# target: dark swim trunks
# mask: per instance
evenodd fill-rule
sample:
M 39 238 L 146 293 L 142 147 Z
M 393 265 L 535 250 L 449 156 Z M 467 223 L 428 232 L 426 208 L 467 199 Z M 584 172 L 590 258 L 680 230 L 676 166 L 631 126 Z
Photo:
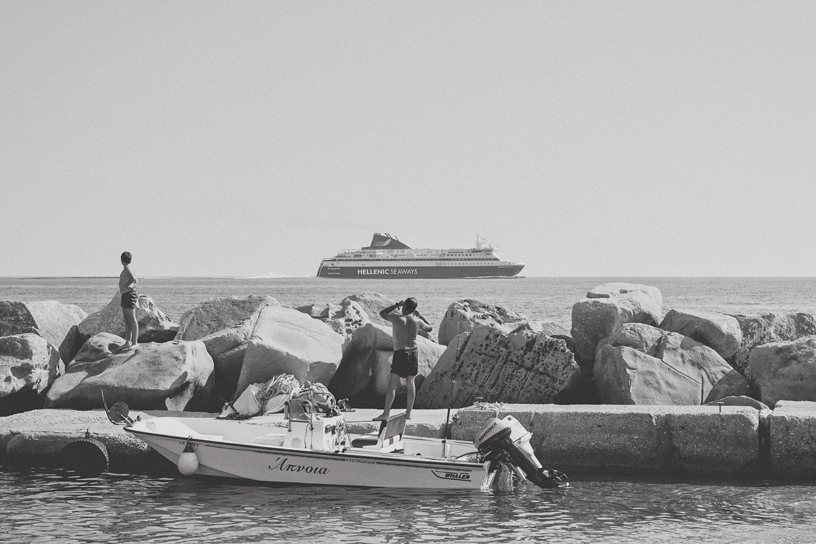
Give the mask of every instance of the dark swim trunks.
M 138 294 L 135 290 L 121 295 L 121 307 L 130 309 L 131 308 L 136 308 L 138 303 Z
M 391 368 L 391 372 L 403 378 L 410 376 L 415 376 L 418 372 L 418 353 L 416 348 L 410 349 L 396 350 L 393 356 Z

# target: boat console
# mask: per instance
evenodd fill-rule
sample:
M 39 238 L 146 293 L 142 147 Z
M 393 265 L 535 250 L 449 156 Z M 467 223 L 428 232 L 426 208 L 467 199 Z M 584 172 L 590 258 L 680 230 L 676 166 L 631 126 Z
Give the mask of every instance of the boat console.
M 316 451 L 334 451 L 348 446 L 345 428 L 345 422 L 342 415 L 331 416 L 318 413 L 314 404 L 307 399 L 291 399 L 287 403 L 285 412 L 288 419 L 288 431 L 284 437 L 283 446 L 288 448 L 303 449 L 308 449 Z

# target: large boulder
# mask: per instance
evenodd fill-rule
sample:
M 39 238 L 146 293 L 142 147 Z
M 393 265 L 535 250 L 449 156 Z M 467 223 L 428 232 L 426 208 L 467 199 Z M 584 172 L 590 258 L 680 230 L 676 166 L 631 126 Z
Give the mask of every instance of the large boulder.
M 627 346 L 615 347 L 607 345 L 600 350 L 593 371 L 602 404 L 671 405 L 686 405 L 701 404 L 701 382 L 677 370 L 659 359 Z
M 393 356 L 393 340 L 391 327 L 372 324 L 368 324 L 354 331 L 350 339 L 345 345 L 341 362 L 329 385 L 329 389 L 338 399 L 347 398 L 352 406 L 363 408 L 383 408 Z M 424 379 L 430 373 L 446 348 L 423 337 L 417 337 L 416 342 L 418 353 L 418 373 L 414 384 L 420 389 Z M 396 392 L 394 407 L 404 406 L 406 395 L 405 385 L 401 383 Z
M 608 338 L 603 340 L 597 355 L 593 371 L 602 404 L 702 404 L 729 396 L 747 395 L 750 391 L 749 383 L 711 348 L 680 334 L 668 332 L 642 324 L 625 324 Z
M 739 347 L 742 340 L 742 331 L 737 319 L 729 315 L 712 312 L 681 310 L 672 309 L 665 316 L 659 327 L 664 330 L 682 334 L 714 349 L 719 355 L 725 359 L 735 354 Z
M 104 392 L 108 404 L 120 401 L 126 402 L 131 408 L 143 410 L 176 410 L 195 409 L 195 398 L 207 394 L 213 369 L 213 362 L 202 341 L 141 344 L 138 349 L 117 353 L 117 349 L 124 342 L 122 338 L 108 333 L 102 333 L 89 339 L 66 370 L 65 374 L 56 379 L 47 393 L 45 408 L 94 409 L 103 406 L 100 392 Z
M 525 330 L 538 334 L 547 334 L 545 335 L 571 340 L 570 334 L 569 330 L 559 323 L 552 321 L 527 321 L 519 324 L 509 332 L 512 333 L 518 332 Z
M 758 390 L 761 401 L 772 408 L 781 400 L 802 401 L 816 401 L 816 336 L 810 336 L 791 341 L 775 342 L 758 346 L 751 350 L 749 358 L 749 370 L 754 386 Z
M 397 302 L 379 293 L 369 292 L 363 292 L 346 297 L 340 302 L 341 306 L 350 302 L 355 302 L 364 312 L 372 323 L 380 325 L 391 326 L 390 322 L 380 317 L 379 312 Z M 430 339 L 430 333 L 427 331 L 420 331 L 420 336 Z M 422 310 L 418 309 L 414 311 L 418 316 L 422 316 Z
M 491 327 L 480 327 L 469 333 L 464 333 L 450 344 L 418 392 L 416 404 L 418 408 L 436 408 L 469 406 L 478 398 L 488 402 L 525 403 L 545 404 L 553 402 L 556 396 L 567 387 L 574 376 L 579 374 L 579 368 L 564 340 L 524 330 L 509 335 Z
M 344 298 L 341 304 L 347 301 L 352 301 L 357 303 L 367 315 L 371 322 L 377 324 L 390 326 L 390 322 L 384 320 L 379 316 L 379 312 L 385 308 L 397 302 L 382 294 L 373 292 L 362 292 Z
M 528 321 L 526 316 L 507 309 L 501 306 L 486 304 L 476 300 L 468 299 L 463 299 L 450 304 L 440 324 L 438 334 L 438 340 L 440 344 L 449 345 L 450 340 L 464 332 L 470 332 L 479 327 L 488 326 L 494 327 L 506 334 L 511 332 L 520 325 Z
M 250 295 L 244 296 L 220 297 L 204 301 L 182 315 L 176 340 L 183 341 L 202 340 L 214 362 L 214 381 L 211 397 L 215 399 L 231 400 L 235 396 L 247 349 L 261 311 L 267 307 L 280 307 L 279 302 L 271 296 Z M 209 409 L 218 408 L 210 405 Z
M 138 339 L 139 343 L 160 342 L 166 342 L 174 339 L 178 330 L 178 325 L 170 320 L 148 295 L 139 294 L 136 310 L 136 317 L 139 327 L 139 335 Z M 125 324 L 121 304 L 121 295 L 117 293 L 103 309 L 89 316 L 80 322 L 77 327 L 82 344 L 90 338 L 100 333 L 109 333 L 121 337 L 125 335 Z
M 31 333 L 0 337 L 0 415 L 7 415 L 42 406 L 45 390 L 64 370 L 64 365 L 60 359 L 59 353 L 50 342 L 38 335 Z
M 657 358 L 692 377 L 700 377 L 702 403 L 709 402 L 728 396 L 741 396 L 750 394 L 750 385 L 744 377 L 727 364 L 719 354 L 711 348 L 694 340 L 675 333 L 667 333 L 657 345 L 653 353 Z
M 33 333 L 42 337 L 55 347 L 60 348 L 65 340 L 75 331 L 75 327 L 88 316 L 86 312 L 77 306 L 64 304 L 54 301 L 18 302 L 10 301 L 0 301 L 0 337 L 29 333 Z M 66 353 L 62 359 L 66 362 L 70 361 L 70 353 Z
M 344 338 L 326 325 L 294 309 L 277 306 L 266 306 L 260 312 L 252 335 L 249 340 L 235 394 L 236 399 L 249 384 L 264 383 L 279 374 L 292 374 L 301 384 L 307 381 L 328 384 L 341 361 Z
M 83 345 L 76 355 L 72 362 L 82 363 L 91 362 L 95 362 L 110 357 L 119 352 L 123 339 L 110 333 L 100 333 L 88 339 Z M 126 352 L 131 354 L 134 352 Z
M 598 343 L 626 323 L 642 323 L 656 326 L 662 319 L 662 295 L 657 288 L 638 284 L 620 283 L 610 283 L 598 286 L 588 292 L 586 298 L 573 304 L 571 335 L 576 345 L 576 359 L 579 364 L 588 368 L 592 368 Z
M 664 331 L 653 326 L 640 323 L 626 323 L 616 330 L 609 336 L 603 339 L 598 343 L 597 350 L 599 351 L 606 345 L 612 345 L 617 347 L 624 346 L 633 348 L 644 353 L 654 353 L 658 344 L 665 335 Z
M 338 304 L 332 303 L 313 303 L 300 306 L 295 309 L 308 315 L 313 318 L 326 323 L 332 330 L 348 339 L 349 339 L 354 331 L 363 326 L 371 322 L 368 314 L 359 303 L 353 300 L 346 298 Z
M 203 301 L 193 308 L 185 312 L 180 319 L 175 340 L 188 341 L 201 339 L 214 333 L 228 329 L 240 330 L 242 335 L 248 338 L 251 334 L 260 311 L 267 306 L 280 306 L 279 302 L 271 296 L 255 295 L 219 297 Z
M 755 316 L 739 315 L 732 316 L 738 321 L 741 328 L 742 340 L 738 349 L 732 356 L 726 359 L 730 365 L 745 375 L 750 376 L 748 372 L 748 364 L 750 352 L 754 347 L 768 343 L 794 340 L 808 336 L 816 335 L 816 322 L 813 315 L 805 313 L 797 313 L 785 315 L 767 313 Z

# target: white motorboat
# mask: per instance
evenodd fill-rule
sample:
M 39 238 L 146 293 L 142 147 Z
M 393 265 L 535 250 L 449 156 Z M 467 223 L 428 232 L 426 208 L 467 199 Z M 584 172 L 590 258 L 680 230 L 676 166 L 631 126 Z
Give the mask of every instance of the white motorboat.
M 511 416 L 490 419 L 473 442 L 405 436 L 405 414 L 395 415 L 381 424 L 379 433 L 366 435 L 348 435 L 342 414 L 319 414 L 310 400 L 293 400 L 289 402 L 287 427 L 271 427 L 240 420 L 162 417 L 131 420 L 126 404 L 118 403 L 107 410 L 113 423 L 126 423 L 125 431 L 135 435 L 177 466 L 182 474 L 230 477 L 271 483 L 403 488 L 488 489 L 493 485 L 497 473 L 505 470 L 519 480 L 529 479 L 541 487 L 555 487 L 566 484 L 562 473 L 542 468 L 529 445 L 530 434 Z

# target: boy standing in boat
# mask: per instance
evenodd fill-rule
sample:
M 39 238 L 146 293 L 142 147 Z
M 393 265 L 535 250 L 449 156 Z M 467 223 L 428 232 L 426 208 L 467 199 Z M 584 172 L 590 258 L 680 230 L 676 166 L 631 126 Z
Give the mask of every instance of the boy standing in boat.
M 125 343 L 120 349 L 120 351 L 128 350 L 134 348 L 138 345 L 138 323 L 136 319 L 135 310 L 138 304 L 138 293 L 134 290 L 138 281 L 135 275 L 130 268 L 130 264 L 132 260 L 132 256 L 130 252 L 123 252 L 121 256 L 121 262 L 123 269 L 119 278 L 119 288 L 121 296 L 121 304 L 125 325 Z
M 416 393 L 415 382 L 415 377 L 418 372 L 418 356 L 416 342 L 416 338 L 419 332 L 433 330 L 425 319 L 415 313 L 417 306 L 417 300 L 411 297 L 383 309 L 378 315 L 393 324 L 393 343 L 394 351 L 385 402 L 384 412 L 373 419 L 377 421 L 388 420 L 396 391 L 402 377 L 406 379 L 407 391 L 406 418 L 410 419 Z M 390 312 L 402 306 L 402 314 L 394 314 Z

